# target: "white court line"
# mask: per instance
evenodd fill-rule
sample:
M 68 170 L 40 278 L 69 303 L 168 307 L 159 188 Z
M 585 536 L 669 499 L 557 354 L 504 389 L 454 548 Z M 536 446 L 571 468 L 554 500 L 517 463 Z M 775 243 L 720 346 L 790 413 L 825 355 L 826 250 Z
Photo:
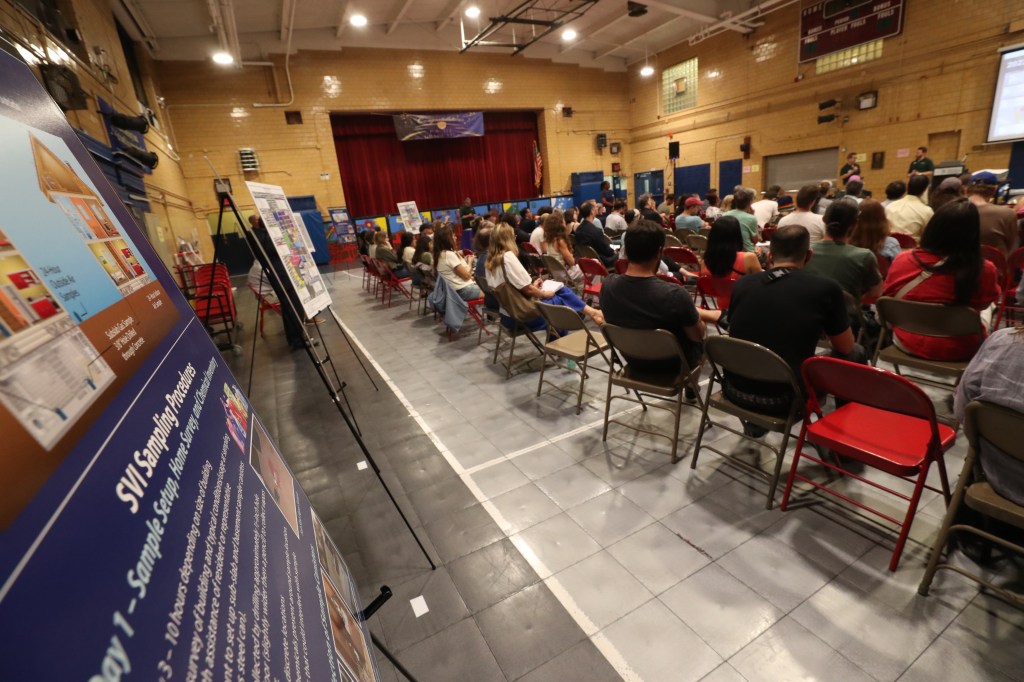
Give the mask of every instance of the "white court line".
M 587 635 L 616 671 L 624 680 L 642 682 L 640 678 L 610 640 L 599 632 L 595 624 L 590 620 L 564 587 L 543 563 L 525 540 L 517 535 L 513 540 L 509 532 L 511 525 L 482 491 L 453 454 L 430 427 L 395 383 L 347 325 L 342 322 L 331 307 L 332 315 L 353 343 L 371 364 L 423 431 L 435 445 L 452 468 L 462 479 L 476 499 L 520 551 L 539 576 L 550 576 L 542 580 L 566 611 Z M 593 425 L 585 425 L 584 429 Z

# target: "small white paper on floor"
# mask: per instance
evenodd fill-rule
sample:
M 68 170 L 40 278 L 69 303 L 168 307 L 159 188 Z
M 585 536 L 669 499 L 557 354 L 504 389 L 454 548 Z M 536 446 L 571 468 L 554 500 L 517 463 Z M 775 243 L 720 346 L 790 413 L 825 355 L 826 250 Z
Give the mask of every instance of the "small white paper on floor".
M 357 469 L 360 470 L 364 470 L 368 468 L 368 465 L 366 461 L 361 461 L 357 463 Z
M 423 596 L 419 596 L 410 600 L 411 605 L 413 610 L 414 616 L 418 618 L 427 613 L 429 609 Z

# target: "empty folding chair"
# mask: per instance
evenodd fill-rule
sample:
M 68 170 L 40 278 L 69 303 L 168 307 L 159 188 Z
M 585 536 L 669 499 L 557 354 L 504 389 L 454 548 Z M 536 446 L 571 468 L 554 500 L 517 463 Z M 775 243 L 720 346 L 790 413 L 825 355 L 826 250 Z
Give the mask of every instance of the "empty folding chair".
M 666 234 L 665 239 L 665 247 L 674 247 L 679 248 L 685 246 L 679 238 L 672 234 Z
M 593 302 L 595 298 L 599 298 L 603 284 L 603 280 L 607 278 L 609 273 L 602 263 L 599 259 L 580 257 L 577 262 L 584 275 L 583 290 L 582 289 L 583 298 L 589 302 Z

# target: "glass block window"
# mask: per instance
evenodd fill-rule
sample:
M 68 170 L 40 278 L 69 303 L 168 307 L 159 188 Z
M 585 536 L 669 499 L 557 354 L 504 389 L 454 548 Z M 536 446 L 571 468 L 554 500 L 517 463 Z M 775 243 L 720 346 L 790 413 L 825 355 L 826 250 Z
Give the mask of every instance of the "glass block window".
M 697 103 L 698 69 L 698 59 L 695 57 L 688 60 L 672 66 L 662 71 L 662 113 L 666 115 L 695 107 Z
M 821 74 L 826 73 L 880 58 L 882 54 L 883 39 L 873 41 L 829 54 L 815 60 L 815 74 Z

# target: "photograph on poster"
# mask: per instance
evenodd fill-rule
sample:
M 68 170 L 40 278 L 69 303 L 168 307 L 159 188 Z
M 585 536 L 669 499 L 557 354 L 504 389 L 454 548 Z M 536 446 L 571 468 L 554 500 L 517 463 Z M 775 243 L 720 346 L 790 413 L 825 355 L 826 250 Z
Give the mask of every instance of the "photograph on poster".
M 277 506 L 295 534 L 299 535 L 297 507 L 294 478 L 271 439 L 258 419 L 254 419 L 250 444 L 250 464 L 260 477 Z
M 350 610 L 355 611 L 355 604 L 353 597 L 349 571 L 336 546 L 330 538 L 326 529 L 315 512 L 311 510 L 312 524 L 314 531 L 314 535 L 320 563 L 338 589 L 340 595 Z
M 338 591 L 325 571 L 321 571 L 322 582 L 328 606 L 335 649 L 345 667 L 358 682 L 374 682 L 375 678 L 368 651 L 366 639 L 358 621 L 345 604 Z
M 237 386 L 230 386 L 225 382 L 223 386 L 223 393 L 220 397 L 221 404 L 225 411 L 227 426 L 232 439 L 244 455 L 248 431 L 248 422 L 249 410 L 248 405 L 240 390 Z

